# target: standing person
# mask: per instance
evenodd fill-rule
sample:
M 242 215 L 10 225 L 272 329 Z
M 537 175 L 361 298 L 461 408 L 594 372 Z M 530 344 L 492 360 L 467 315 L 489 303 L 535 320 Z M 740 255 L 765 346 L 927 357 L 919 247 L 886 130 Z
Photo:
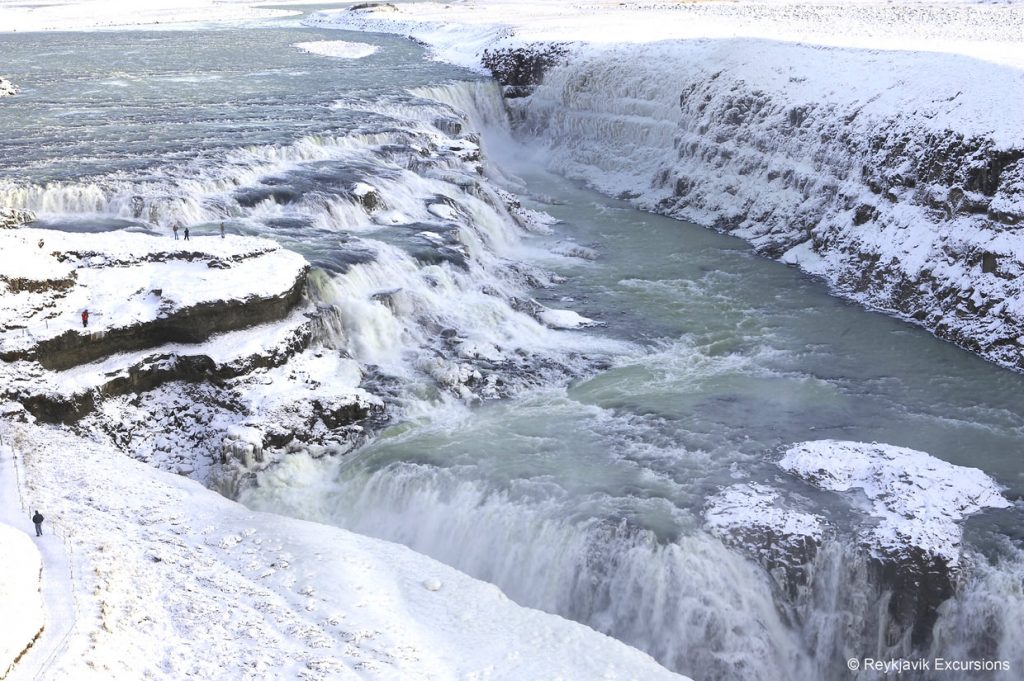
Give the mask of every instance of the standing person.
M 82 324 L 83 328 L 87 328 L 89 317 L 89 313 L 87 309 L 84 309 L 81 314 Z
M 179 227 L 178 223 L 173 223 L 173 228 L 174 240 L 178 240 L 178 233 Z
M 37 509 L 32 517 L 32 518 L 36 531 L 36 536 L 42 536 L 42 525 L 44 518 Z
M 188 227 L 184 227 L 184 240 L 189 240 L 189 238 L 190 232 Z
M 224 224 L 222 221 L 220 224 L 220 235 L 222 239 L 224 238 L 225 234 L 225 229 Z

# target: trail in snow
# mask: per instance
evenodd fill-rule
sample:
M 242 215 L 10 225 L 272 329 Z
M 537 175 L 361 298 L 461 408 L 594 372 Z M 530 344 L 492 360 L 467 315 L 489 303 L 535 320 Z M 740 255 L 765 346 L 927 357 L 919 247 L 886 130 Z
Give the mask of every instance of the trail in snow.
M 46 678 L 46 671 L 65 649 L 75 627 L 77 618 L 74 591 L 75 586 L 70 555 L 72 551 L 65 521 L 57 515 L 57 509 L 39 508 L 45 518 L 42 537 L 33 537 L 43 559 L 41 592 L 44 606 L 44 628 L 40 637 L 11 671 L 4 681 L 23 681 Z M 31 482 L 27 479 L 23 460 L 16 459 L 25 455 L 21 452 L 16 452 L 7 441 L 0 448 L 0 521 L 33 536 L 34 528 L 30 518 L 35 509 L 31 507 Z

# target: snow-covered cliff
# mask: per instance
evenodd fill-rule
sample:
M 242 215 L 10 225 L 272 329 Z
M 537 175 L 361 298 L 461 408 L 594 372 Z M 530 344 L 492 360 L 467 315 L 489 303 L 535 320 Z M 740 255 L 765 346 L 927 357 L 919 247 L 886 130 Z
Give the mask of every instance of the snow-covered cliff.
M 917 322 L 939 335 L 1003 365 L 1024 369 L 1024 299 L 1019 276 L 1024 270 L 1024 247 L 1017 229 L 1024 217 L 1024 125 L 1014 113 L 1024 101 L 1024 59 L 1018 38 L 1024 18 L 1020 7 L 922 3 L 894 6 L 866 2 L 846 7 L 788 3 L 697 4 L 670 8 L 663 2 L 616 9 L 595 2 L 595 12 L 572 25 L 566 11 L 538 4 L 544 23 L 495 1 L 469 9 L 417 5 L 318 15 L 316 23 L 402 33 L 434 45 L 440 58 L 490 69 L 505 84 L 516 131 L 545 146 L 552 166 L 605 192 L 631 199 L 644 208 L 731 232 L 748 240 L 761 252 L 822 277 L 840 294 Z

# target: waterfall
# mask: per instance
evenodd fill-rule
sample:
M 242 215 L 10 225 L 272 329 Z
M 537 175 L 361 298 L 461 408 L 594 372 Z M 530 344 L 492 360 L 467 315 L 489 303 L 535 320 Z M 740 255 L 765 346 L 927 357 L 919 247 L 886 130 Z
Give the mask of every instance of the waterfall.
M 647 651 L 666 666 L 703 679 L 780 681 L 793 678 L 813 678 L 814 666 L 795 632 L 787 626 L 775 605 L 771 582 L 760 570 L 701 531 L 663 542 L 650 531 L 616 518 L 591 516 L 586 511 L 602 505 L 601 499 L 590 499 L 573 514 L 574 500 L 558 494 L 557 486 L 522 482 L 500 491 L 448 469 L 400 461 L 371 473 L 342 463 L 292 456 L 279 466 L 260 474 L 258 487 L 244 491 L 240 499 L 249 506 L 337 524 L 352 530 L 400 542 L 498 586 L 519 603 L 569 617 Z

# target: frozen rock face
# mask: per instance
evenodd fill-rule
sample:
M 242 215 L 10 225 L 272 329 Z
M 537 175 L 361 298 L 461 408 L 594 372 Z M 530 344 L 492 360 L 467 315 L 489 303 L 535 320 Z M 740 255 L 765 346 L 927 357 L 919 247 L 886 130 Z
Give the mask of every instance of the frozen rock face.
M 365 437 L 364 422 L 383 416 L 383 402 L 359 388 L 363 376 L 357 364 L 317 342 L 324 332 L 321 313 L 304 299 L 308 266 L 302 257 L 263 239 L 233 237 L 195 237 L 190 241 L 121 232 L 110 235 L 74 234 L 50 230 L 20 229 L 0 234 L 5 261 L 0 268 L 0 394 L 41 421 L 74 424 L 79 430 L 103 436 L 133 456 L 172 471 L 230 488 L 242 477 L 290 448 L 316 447 L 334 452 L 346 451 Z M 234 444 L 239 428 L 251 434 L 242 445 Z
M 817 515 L 785 507 L 783 496 L 776 490 L 763 485 L 746 483 L 729 486 L 709 500 L 704 512 L 706 529 L 730 545 L 750 554 L 771 573 L 776 582 L 783 586 L 790 598 L 795 598 L 800 587 L 807 583 L 807 567 L 813 562 L 818 549 L 824 540 L 833 531 L 825 519 Z
M 578 47 L 555 62 L 534 45 L 491 57 L 495 75 L 514 88 L 537 80 L 536 69 L 547 69 L 531 96 L 508 99 L 518 130 L 547 143 L 555 167 L 608 193 L 634 199 L 641 207 L 731 232 L 751 242 L 758 251 L 824 277 L 840 294 L 910 319 L 984 357 L 1018 369 L 1024 368 L 1023 244 L 1017 227 L 1024 218 L 1024 132 L 1001 103 L 1020 95 L 1015 70 L 953 55 L 827 50 L 753 40 L 731 40 L 604 48 Z
M 13 229 L 29 223 L 35 220 L 35 216 L 31 211 L 6 208 L 0 208 L 0 229 Z
M 539 43 L 517 48 L 485 49 L 481 56 L 481 62 L 503 86 L 504 95 L 508 98 L 522 97 L 531 94 L 537 85 L 541 83 L 546 72 L 564 60 L 568 53 L 568 46 L 561 44 Z
M 834 508 L 845 508 L 835 523 L 807 510 L 810 500 L 759 484 L 731 485 L 710 500 L 705 510 L 705 528 L 765 566 L 799 612 L 801 600 L 813 595 L 815 574 L 827 574 L 832 556 L 824 549 L 832 536 L 840 539 L 839 544 L 860 547 L 843 554 L 843 563 L 862 565 L 862 569 L 847 569 L 861 585 L 836 585 L 840 593 L 859 589 L 862 597 L 872 598 L 887 615 L 873 625 L 891 641 L 907 638 L 909 644 L 918 649 L 928 643 L 939 607 L 952 596 L 959 582 L 963 549 L 961 523 L 967 516 L 991 508 L 1010 507 L 996 483 L 980 470 L 956 466 L 914 450 L 887 445 L 825 440 L 795 444 L 786 451 L 777 466 L 817 489 L 841 495 Z

